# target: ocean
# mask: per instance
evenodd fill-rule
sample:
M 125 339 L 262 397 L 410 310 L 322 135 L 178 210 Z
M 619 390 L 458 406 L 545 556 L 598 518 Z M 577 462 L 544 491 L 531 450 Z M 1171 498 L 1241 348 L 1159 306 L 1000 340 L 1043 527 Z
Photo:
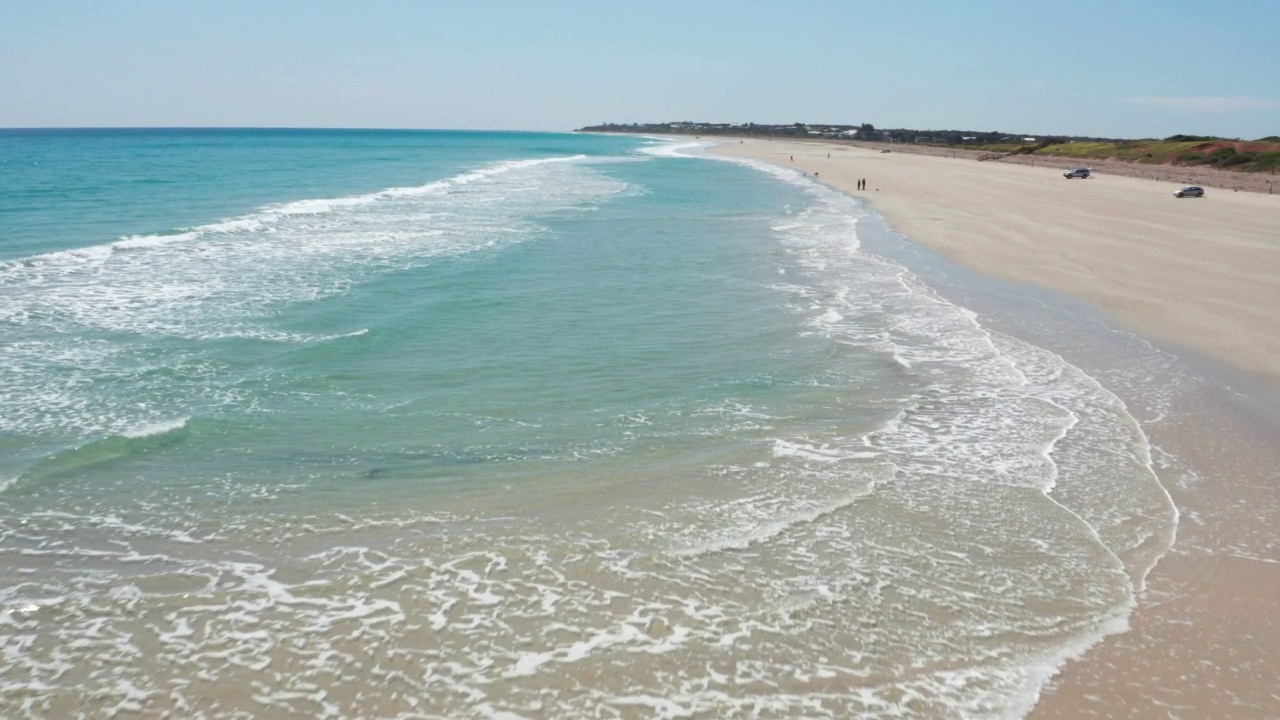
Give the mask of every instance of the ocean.
M 176 129 L 172 130 L 0 130 L 0 717 L 365 718 L 1022 717 L 1063 663 L 1126 624 L 1152 567 L 1171 547 L 1179 515 L 1156 473 L 1149 439 L 1124 403 L 1095 377 L 1051 351 L 998 330 L 936 289 L 904 261 L 866 247 L 861 233 L 879 220 L 859 202 L 792 171 L 706 155 L 704 143 L 616 136 L 497 132 Z

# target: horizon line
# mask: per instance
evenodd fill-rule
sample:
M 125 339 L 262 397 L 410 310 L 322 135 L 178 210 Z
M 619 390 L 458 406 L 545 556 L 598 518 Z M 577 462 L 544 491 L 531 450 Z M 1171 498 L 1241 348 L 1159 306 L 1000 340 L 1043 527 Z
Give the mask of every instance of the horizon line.
M 570 134 L 575 130 L 541 130 L 502 128 L 475 128 L 387 127 L 262 125 L 51 125 L 47 126 L 0 126 L 0 132 L 9 131 L 135 130 L 265 130 L 326 131 L 415 132 L 421 131 L 440 132 L 511 132 L 552 134 L 559 133 Z

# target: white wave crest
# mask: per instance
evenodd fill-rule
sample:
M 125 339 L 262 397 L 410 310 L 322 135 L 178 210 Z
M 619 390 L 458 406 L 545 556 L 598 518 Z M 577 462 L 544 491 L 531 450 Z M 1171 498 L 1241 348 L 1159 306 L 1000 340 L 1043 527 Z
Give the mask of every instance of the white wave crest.
M 122 431 L 120 434 L 125 437 L 132 438 L 140 438 L 165 434 L 185 427 L 190 418 L 184 417 L 170 420 L 161 421 L 142 425 Z
M 688 151 L 710 148 L 714 143 L 702 141 L 684 141 L 665 138 L 660 138 L 661 144 L 652 145 L 640 148 L 637 152 L 646 155 L 657 157 L 693 157 Z
M 543 158 L 502 161 L 486 167 L 457 174 L 448 178 L 418 186 L 389 188 L 369 194 L 332 198 L 314 198 L 269 205 L 254 213 L 173 232 L 129 235 L 110 243 L 42 254 L 2 264 L 0 268 L 39 265 L 63 262 L 100 262 L 108 259 L 114 250 L 138 250 L 198 240 L 213 235 L 232 235 L 259 232 L 291 217 L 323 215 L 385 201 L 426 196 L 519 170 L 550 164 L 579 162 L 587 158 L 585 154 Z
M 263 207 L 254 213 L 171 233 L 131 235 L 107 244 L 40 255 L 0 265 L 0 321 L 11 323 L 18 333 L 0 359 L 0 430 L 31 432 L 78 428 L 86 435 L 114 434 L 155 420 L 145 409 L 99 399 L 87 406 L 86 394 L 95 373 L 120 371 L 116 341 L 85 343 L 74 339 L 106 333 L 203 341 L 241 339 L 289 344 L 320 343 L 365 333 L 367 328 L 338 326 L 305 333 L 279 325 L 287 307 L 342 295 L 355 286 L 387 273 L 404 271 L 448 257 L 493 250 L 540 237 L 544 215 L 590 210 L 630 186 L 586 165 L 583 154 L 498 162 L 415 187 L 398 187 L 364 195 L 299 201 Z M 66 385 L 33 388 L 27 378 L 52 366 L 65 367 L 70 379 Z

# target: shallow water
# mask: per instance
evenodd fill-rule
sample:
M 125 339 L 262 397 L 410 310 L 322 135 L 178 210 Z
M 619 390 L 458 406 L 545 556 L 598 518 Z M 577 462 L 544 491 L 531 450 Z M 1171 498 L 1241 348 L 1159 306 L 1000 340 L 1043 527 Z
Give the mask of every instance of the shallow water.
M 200 717 L 669 717 L 744 715 L 814 717 L 1020 717 L 1063 659 L 1124 626 L 1152 566 L 1171 544 L 1178 517 L 1155 472 L 1146 435 L 1118 397 L 1061 356 L 986 327 L 976 314 L 942 297 L 899 262 L 860 247 L 865 211 L 857 202 L 780 169 L 687 156 L 655 140 L 555 135 L 224 131 L 219 134 L 2 135 L 9 162 L 63 162 L 38 181 L 17 173 L 0 192 L 5 227 L 0 266 L 0 447 L 0 710 L 18 717 L 92 716 L 113 710 Z M 115 194 L 77 174 L 84 165 L 139 179 Z M 60 186 L 59 211 L 32 210 L 22 198 Z M 183 175 L 194 162 L 208 171 L 202 180 Z M 175 186 L 171 201 L 144 188 Z

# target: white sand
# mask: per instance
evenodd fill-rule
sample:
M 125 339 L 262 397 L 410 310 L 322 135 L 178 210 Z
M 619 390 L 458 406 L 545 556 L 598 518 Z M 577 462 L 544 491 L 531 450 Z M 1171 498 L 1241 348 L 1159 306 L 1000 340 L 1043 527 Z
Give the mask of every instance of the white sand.
M 957 263 L 994 276 L 1052 288 L 1087 300 L 1127 327 L 1147 337 L 1188 347 L 1280 386 L 1280 195 L 1213 190 L 1203 199 L 1173 198 L 1177 186 L 1143 179 L 1101 175 L 1089 180 L 1066 180 L 1059 169 L 875 151 L 851 146 L 747 139 L 722 145 L 713 151 L 758 159 L 818 174 L 821 181 L 863 198 L 912 240 L 938 250 Z M 869 189 L 858 193 L 855 180 L 866 177 Z
M 1205 199 L 1174 199 L 1174 184 L 1106 175 L 1085 181 L 1064 179 L 1059 169 L 877 151 L 841 145 L 734 139 L 714 151 L 758 159 L 820 175 L 818 179 L 866 200 L 911 241 L 937 249 L 953 261 L 986 274 L 1051 288 L 1083 299 L 1140 335 L 1190 349 L 1280 387 L 1280 196 L 1210 189 Z M 1177 543 L 1153 571 L 1126 633 L 1111 636 L 1060 671 L 1029 716 L 1035 720 L 1095 718 L 1280 718 L 1280 534 L 1280 433 L 1275 410 L 1243 412 L 1238 395 L 1207 382 L 1182 387 L 1170 414 L 1147 430 L 1159 452 L 1191 469 L 1191 476 L 1156 464 L 1183 516 Z M 868 178 L 868 191 L 854 189 L 859 177 Z

